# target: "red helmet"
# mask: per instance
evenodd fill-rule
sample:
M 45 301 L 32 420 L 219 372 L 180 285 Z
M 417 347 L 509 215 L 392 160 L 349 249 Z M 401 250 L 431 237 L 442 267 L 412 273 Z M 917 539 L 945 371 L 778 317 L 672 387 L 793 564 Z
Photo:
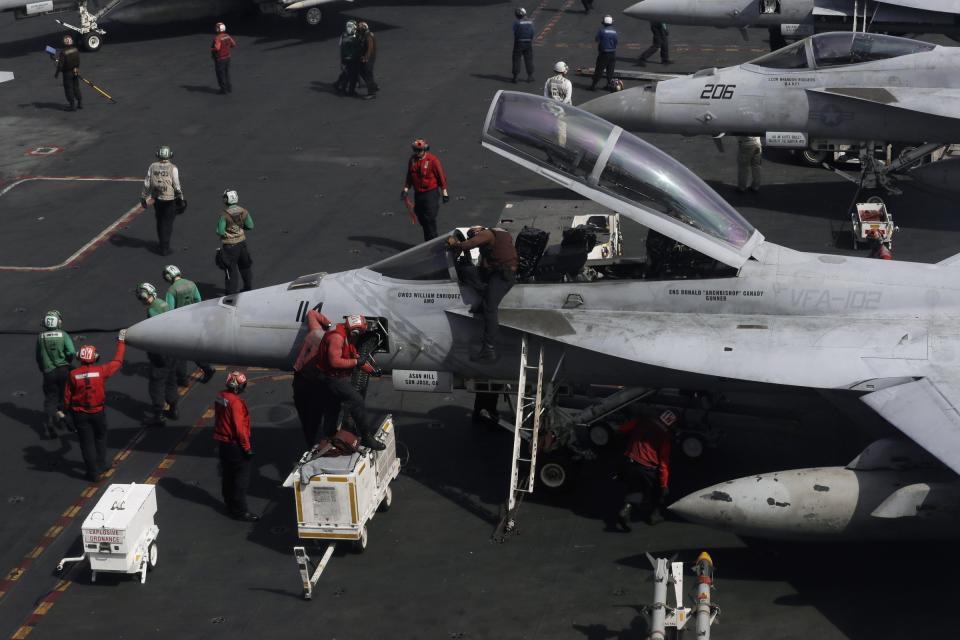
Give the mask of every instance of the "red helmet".
M 354 314 L 345 317 L 346 322 L 345 322 L 348 332 L 363 332 L 367 330 L 368 324 L 364 316 L 359 314 Z
M 91 364 L 95 362 L 99 359 L 99 355 L 96 349 L 93 345 L 84 345 L 79 349 L 78 357 L 80 361 L 86 364 Z
M 231 371 L 226 378 L 226 388 L 235 393 L 240 393 L 244 391 L 247 385 L 247 377 L 243 372 L 237 371 Z
M 429 150 L 430 146 L 424 139 L 416 139 L 411 143 L 411 147 L 414 152 L 424 152 Z

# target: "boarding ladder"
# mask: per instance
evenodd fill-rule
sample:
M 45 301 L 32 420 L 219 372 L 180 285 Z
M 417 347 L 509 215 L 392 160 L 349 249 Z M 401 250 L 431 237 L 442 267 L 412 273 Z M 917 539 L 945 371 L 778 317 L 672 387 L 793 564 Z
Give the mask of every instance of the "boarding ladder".
M 501 541 L 516 528 L 515 515 L 524 495 L 533 492 L 536 472 L 536 464 L 540 425 L 546 406 L 543 395 L 543 348 L 541 344 L 535 366 L 529 363 L 529 351 L 527 335 L 523 334 L 522 338 L 517 393 L 517 400 L 508 497 L 506 507 L 506 512 L 494 535 L 494 540 Z M 524 439 L 528 444 L 529 457 L 524 457 L 523 444 Z M 532 379 L 528 389 L 528 376 L 535 376 L 535 384 Z

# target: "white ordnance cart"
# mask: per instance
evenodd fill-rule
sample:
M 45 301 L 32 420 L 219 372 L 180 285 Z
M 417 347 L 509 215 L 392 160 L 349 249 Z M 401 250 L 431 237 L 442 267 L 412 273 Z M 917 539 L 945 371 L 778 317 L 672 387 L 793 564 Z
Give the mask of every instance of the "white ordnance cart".
M 869 243 L 872 236 L 878 237 L 888 248 L 892 248 L 892 237 L 897 228 L 894 223 L 892 214 L 888 211 L 883 200 L 877 196 L 873 196 L 863 203 L 857 203 L 855 211 L 851 213 L 853 244 L 854 249 L 859 249 L 860 245 Z
M 62 570 L 66 562 L 79 562 L 88 558 L 92 572 L 91 581 L 95 583 L 97 572 L 140 574 L 140 582 L 145 583 L 147 571 L 155 568 L 158 558 L 157 538 L 159 530 L 154 521 L 157 512 L 156 489 L 154 484 L 111 484 L 82 524 L 83 553 L 79 556 L 63 558 L 58 565 L 57 570 Z
M 340 455 L 338 449 L 332 448 L 323 455 L 317 446 L 306 452 L 282 485 L 293 489 L 296 509 L 298 537 L 302 539 L 325 540 L 329 543 L 321 559 L 311 571 L 312 561 L 303 546 L 294 546 L 294 554 L 299 566 L 304 589 L 304 599 L 311 599 L 313 588 L 333 553 L 336 542 L 350 541 L 356 551 L 361 552 L 366 548 L 368 540 L 368 524 L 378 510 L 387 511 L 393 502 L 390 484 L 399 474 L 400 464 L 396 454 L 396 439 L 392 416 L 388 415 L 383 420 L 375 437 L 387 446 L 382 452 L 362 448 L 359 452 Z

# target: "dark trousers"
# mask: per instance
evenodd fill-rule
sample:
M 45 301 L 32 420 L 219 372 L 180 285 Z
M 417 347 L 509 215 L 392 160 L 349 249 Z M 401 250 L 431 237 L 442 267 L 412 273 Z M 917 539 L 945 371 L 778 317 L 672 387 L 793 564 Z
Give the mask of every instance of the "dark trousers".
M 293 393 L 294 403 L 301 425 L 307 447 L 311 447 L 324 438 L 330 438 L 336 433 L 340 407 L 339 400 L 330 396 L 325 378 L 321 373 L 316 376 L 308 376 L 299 372 L 295 372 L 293 382 Z
M 640 59 L 642 61 L 646 60 L 659 50 L 661 62 L 669 62 L 668 39 L 668 34 L 663 28 L 661 23 L 651 23 L 651 29 L 653 36 L 653 43 L 641 54 Z
M 357 85 L 360 78 L 362 64 L 360 63 L 359 59 L 349 61 L 345 66 L 346 80 L 346 90 L 347 94 L 355 94 Z
M 595 88 L 601 76 L 605 74 L 608 86 L 613 82 L 616 58 L 615 52 L 600 52 L 597 57 L 593 74 L 591 88 Z
M 520 72 L 520 61 L 522 56 L 528 78 L 532 79 L 534 73 L 533 56 L 532 42 L 516 42 L 515 40 L 512 55 L 512 71 L 513 79 L 516 80 Z
M 376 94 L 378 90 L 378 85 L 374 78 L 374 67 L 373 63 L 359 63 L 358 74 L 366 86 L 368 94 L 371 95 Z
M 475 270 L 464 269 L 461 274 L 465 285 L 475 290 L 481 301 L 479 310 L 483 320 L 482 342 L 484 347 L 494 347 L 499 339 L 498 307 L 501 301 L 515 283 L 515 274 L 508 270 L 500 269 L 489 270 L 485 269 Z
M 165 404 L 168 403 L 175 408 L 179 399 L 177 388 L 176 371 L 178 364 L 175 358 L 152 353 L 147 353 L 151 367 L 148 384 L 148 391 L 153 411 L 159 416 L 164 409 Z
M 230 78 L 230 59 L 214 59 L 217 80 L 220 90 L 228 93 L 232 91 L 232 86 Z
M 359 436 L 372 435 L 371 428 L 366 416 L 364 399 L 352 384 L 350 376 L 326 378 L 326 388 L 332 400 L 339 403 L 345 413 L 351 415 Z
M 63 405 L 64 389 L 69 377 L 70 367 L 65 365 L 43 373 L 43 382 L 42 386 L 44 398 L 44 408 L 47 419 L 47 427 L 52 428 L 57 422 L 57 411 L 63 410 Z
M 584 8 L 584 12 L 587 13 L 593 8 L 593 4 L 594 0 L 581 0 Z
M 156 199 L 154 203 L 155 210 L 156 226 L 158 240 L 159 250 L 161 254 L 166 255 L 170 250 L 170 242 L 173 230 L 174 223 L 177 213 L 176 205 L 174 200 L 167 201 Z
M 437 222 L 439 212 L 440 194 L 440 189 L 434 189 L 434 190 L 422 192 L 416 192 L 414 199 L 414 212 L 423 231 L 424 242 L 438 237 Z
M 222 245 L 222 250 L 221 254 L 226 273 L 225 278 L 225 290 L 228 295 L 233 294 L 240 290 L 240 277 L 243 281 L 243 291 L 248 291 L 252 289 L 252 259 L 249 254 L 246 242 L 244 241 L 239 243 Z
M 188 360 L 177 360 L 175 369 L 177 382 L 178 386 L 187 386 L 189 379 L 189 375 L 193 372 L 188 370 Z M 205 375 L 211 374 L 215 371 L 211 365 L 204 363 L 194 362 L 195 366 L 202 370 Z
M 638 506 L 642 504 L 646 506 L 647 512 L 646 517 L 655 511 L 660 510 L 663 500 L 662 490 L 659 483 L 659 469 L 634 462 L 624 455 L 618 473 L 618 478 L 622 481 L 624 490 L 624 498 L 623 503 L 630 503 Z
M 80 92 L 80 80 L 78 75 L 74 75 L 71 69 L 63 72 L 62 79 L 65 97 L 71 108 L 75 102 L 78 106 L 82 104 L 82 100 Z
M 86 469 L 87 478 L 94 481 L 102 471 L 107 470 L 108 466 L 106 460 L 106 440 L 107 424 L 104 410 L 96 413 L 86 413 L 78 411 L 73 411 L 73 421 L 77 431 L 81 452 Z
M 241 515 L 249 511 L 247 504 L 246 495 L 250 480 L 250 463 L 239 444 L 219 442 L 219 455 L 222 479 L 222 495 L 226 508 L 231 515 Z

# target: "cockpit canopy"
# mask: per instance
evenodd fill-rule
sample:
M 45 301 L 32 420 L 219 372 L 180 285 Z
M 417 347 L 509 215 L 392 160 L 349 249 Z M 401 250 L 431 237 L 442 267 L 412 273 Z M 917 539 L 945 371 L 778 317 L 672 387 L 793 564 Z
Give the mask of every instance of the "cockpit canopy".
M 818 69 L 884 60 L 932 50 L 935 45 L 910 39 L 880 34 L 856 32 L 830 32 L 815 35 L 746 63 L 760 67 L 776 69 L 803 69 L 814 68 Z
M 598 117 L 577 108 L 531 94 L 501 91 L 496 95 L 488 113 L 483 134 L 484 146 L 605 206 L 716 260 L 735 268 L 742 266 L 762 237 L 744 218 L 703 181 L 680 163 L 641 139 Z

